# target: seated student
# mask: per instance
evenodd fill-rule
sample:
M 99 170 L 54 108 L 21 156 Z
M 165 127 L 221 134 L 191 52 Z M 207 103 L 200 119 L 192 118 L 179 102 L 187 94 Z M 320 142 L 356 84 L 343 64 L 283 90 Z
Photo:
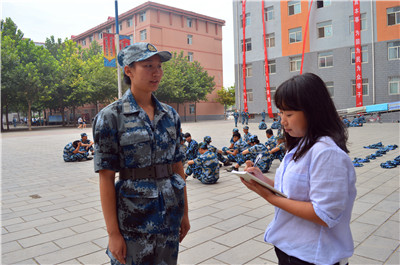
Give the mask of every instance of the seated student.
M 228 150 L 227 152 L 228 156 L 227 156 L 230 161 L 239 163 L 243 163 L 246 161 L 242 153 L 246 148 L 244 147 L 248 145 L 246 144 L 245 146 L 244 141 L 241 140 L 241 136 L 240 133 L 236 133 L 233 135 L 234 143 L 235 141 L 233 151 Z M 230 172 L 233 170 L 238 170 L 234 168 L 236 167 L 233 167 L 226 169 L 229 173 Z
M 188 160 L 188 165 L 194 165 L 196 169 L 193 173 L 195 175 L 192 177 L 196 178 L 204 184 L 213 184 L 217 182 L 219 178 L 219 164 L 218 159 L 216 154 L 208 149 L 207 143 L 202 142 L 198 145 L 199 147 L 199 151 L 200 155 L 193 160 Z
M 233 135 L 230 140 L 230 146 L 228 147 L 223 147 L 222 150 L 223 154 L 226 155 L 227 155 L 226 151 L 228 150 L 233 151 L 234 142 L 233 137 Z M 234 128 L 232 131 L 232 135 L 239 132 L 239 129 L 238 128 Z
M 286 149 L 285 146 L 285 139 L 283 135 L 279 135 L 277 138 L 277 146 L 273 148 L 270 150 L 266 150 L 262 153 L 263 155 L 259 161 L 256 166 L 264 173 L 267 173 L 274 159 L 278 159 L 282 161 L 284 157 Z
M 364 114 L 361 114 L 359 118 L 359 120 L 362 124 L 367 122 L 366 121 Z
M 181 141 L 180 141 L 182 153 L 184 154 L 182 159 L 182 163 L 185 164 L 186 160 L 186 156 L 187 146 L 185 145 L 185 141 L 186 141 L 184 137 L 184 135 L 181 131 Z
M 348 128 L 350 126 L 350 122 L 347 118 L 347 116 L 344 116 L 342 119 L 343 122 L 346 128 Z
M 89 160 L 93 159 L 92 157 L 88 158 L 88 153 L 85 151 L 80 151 L 81 144 L 82 144 L 80 140 L 77 140 L 72 143 L 71 142 L 67 144 L 64 148 L 63 154 L 63 158 L 65 162 L 73 162 L 78 161 Z
M 271 124 L 271 129 L 278 129 L 278 131 L 277 135 L 281 135 L 282 126 L 281 123 L 281 118 L 280 115 L 278 119 L 274 118 L 274 121 L 272 125 Z
M 191 138 L 191 134 L 187 132 L 187 133 L 184 134 L 184 137 L 187 143 L 187 148 L 186 153 L 185 155 L 187 160 L 192 160 L 198 157 L 198 142 Z M 185 170 L 186 177 L 192 174 L 192 173 L 196 166 L 190 165 L 186 168 L 186 172 Z
M 267 126 L 264 119 L 259 123 L 258 129 L 259 128 L 260 130 L 264 130 L 267 129 Z
M 81 142 L 80 150 L 88 152 L 90 150 L 93 156 L 94 152 L 94 148 L 93 146 L 94 142 L 88 139 L 87 134 L 85 133 L 81 133 L 81 138 L 80 142 Z
M 349 127 L 362 127 L 363 125 L 363 124 L 360 120 L 359 115 L 357 115 L 350 124 Z
M 250 140 L 251 135 L 253 135 L 249 132 L 249 128 L 247 125 L 243 127 L 243 132 L 244 132 L 242 140 L 243 141 L 245 142 L 247 146 L 245 147 L 248 147 Z
M 265 143 L 266 148 L 269 150 L 273 148 L 277 145 L 277 140 L 275 136 L 274 137 L 272 129 L 267 129 L 266 131 L 267 141 Z
M 223 163 L 224 166 L 228 166 L 233 164 L 226 158 L 222 155 L 223 153 L 222 151 L 217 149 L 217 148 L 210 144 L 212 141 L 210 136 L 205 136 L 203 140 L 208 146 L 208 150 L 215 153 L 216 154 L 219 161 Z
M 238 171 L 239 167 L 243 164 L 248 160 L 254 162 L 254 161 L 258 154 L 267 150 L 265 146 L 259 141 L 257 135 L 252 135 L 250 138 L 250 147 L 242 152 L 243 159 L 238 160 L 236 165 L 231 168 L 227 169 L 228 172 L 231 172 L 233 170 Z

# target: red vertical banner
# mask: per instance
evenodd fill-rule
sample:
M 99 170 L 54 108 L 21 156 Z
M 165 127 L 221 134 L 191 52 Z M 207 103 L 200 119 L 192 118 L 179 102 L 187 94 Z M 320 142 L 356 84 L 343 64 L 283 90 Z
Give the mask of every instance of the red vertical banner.
M 261 11 L 262 9 L 263 30 L 264 48 L 265 68 L 265 72 L 266 90 L 267 108 L 269 117 L 272 118 L 273 118 L 272 106 L 271 99 L 270 84 L 269 79 L 268 62 L 268 58 L 266 42 L 266 35 L 265 16 L 265 5 L 264 0 L 262 0 L 262 6 Z
M 306 24 L 305 31 L 303 39 L 303 43 L 302 56 L 301 65 L 300 74 L 302 74 L 303 70 L 304 58 L 306 42 L 308 28 L 309 24 L 310 12 L 312 7 L 313 1 L 314 0 L 311 0 L 310 6 L 309 7 L 307 20 Z
M 353 4 L 354 38 L 355 48 L 355 69 L 356 91 L 356 107 L 364 106 L 363 105 L 363 99 L 362 76 L 362 60 L 361 37 L 361 29 L 360 6 L 360 1 L 358 0 L 353 0 Z
M 107 33 L 103 33 L 103 42 L 104 62 L 104 66 L 109 67 L 116 67 L 116 58 L 115 60 L 116 55 L 115 40 L 115 34 Z M 125 47 L 130 45 L 130 37 L 128 36 L 123 35 L 119 35 L 119 38 L 120 50 Z
M 243 88 L 244 106 L 244 111 L 248 112 L 247 99 L 246 80 L 246 40 L 245 36 L 246 20 L 246 0 L 243 0 L 242 3 L 242 17 L 243 37 L 243 44 L 242 48 L 243 58 Z

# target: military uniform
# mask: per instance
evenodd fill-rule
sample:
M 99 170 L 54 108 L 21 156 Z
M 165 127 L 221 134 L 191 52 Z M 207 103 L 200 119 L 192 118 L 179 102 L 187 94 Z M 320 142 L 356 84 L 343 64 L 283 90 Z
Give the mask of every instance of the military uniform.
M 279 159 L 281 162 L 285 154 L 285 145 L 286 144 L 282 143 L 278 145 L 278 146 L 280 150 L 279 151 L 272 154 L 270 154 L 268 150 L 267 150 L 261 153 L 263 154 L 260 160 L 256 166 L 260 168 L 260 169 L 263 173 L 267 173 L 274 159 Z
M 255 159 L 259 153 L 263 152 L 268 149 L 261 143 L 257 143 L 259 144 L 256 144 L 247 149 L 249 152 L 248 160 L 250 160 L 254 162 Z
M 261 121 L 259 124 L 258 128 L 261 130 L 266 130 L 267 128 L 267 126 L 265 122 Z
M 202 182 L 204 184 L 213 184 L 217 182 L 219 178 L 219 163 L 217 157 L 215 153 L 209 150 L 203 154 L 199 155 L 196 159 L 193 160 L 195 164 L 194 164 L 199 171 L 194 175 L 194 178 L 196 178 Z
M 84 151 L 88 152 L 89 150 L 93 152 L 94 150 L 94 149 L 93 145 L 88 148 L 90 149 L 85 149 L 87 148 L 86 146 L 82 146 L 80 147 L 80 151 Z M 92 142 L 88 139 L 85 140 L 87 141 L 82 141 L 82 138 L 80 141 L 84 144 L 89 144 Z
M 234 161 L 240 164 L 242 164 L 246 161 L 244 156 L 241 153 L 247 148 L 244 148 L 244 142 L 241 140 L 243 139 L 240 139 L 234 143 L 233 151 L 238 150 L 238 152 L 236 155 L 228 154 L 228 156 L 227 156 L 230 161 Z
M 239 112 L 235 111 L 233 115 L 234 116 L 235 126 L 236 128 L 237 126 L 237 124 L 239 116 Z
M 73 146 L 72 142 L 69 142 L 64 148 L 63 154 L 63 158 L 65 162 L 71 162 L 80 161 L 86 158 L 88 154 L 86 152 L 85 154 L 79 153 L 72 153 L 76 150 L 75 149 Z
M 243 110 L 241 113 L 242 125 L 246 122 L 245 121 L 246 117 L 245 119 L 246 114 Z
M 172 164 L 180 162 L 184 155 L 181 148 L 180 119 L 174 108 L 159 102 L 153 95 L 152 99 L 155 105 L 154 120 L 151 122 L 145 111 L 138 106 L 129 88 L 121 99 L 107 106 L 95 117 L 93 128 L 95 147 L 94 168 L 96 173 L 104 169 L 120 172 L 119 180 L 115 183 L 118 221 L 120 231 L 125 240 L 127 248 L 126 260 L 127 264 L 176 264 L 179 244 L 179 230 L 184 211 L 184 192 L 185 182 L 180 175 L 172 172 Z M 107 249 L 112 264 L 120 264 L 112 255 Z
M 252 135 L 249 131 L 247 134 L 243 134 L 243 140 L 246 144 L 247 146 L 247 144 L 250 140 L 250 138 Z M 247 147 L 246 145 L 245 147 Z
M 267 148 L 270 147 L 269 149 L 271 150 L 272 149 L 275 147 L 276 147 L 277 143 L 277 140 L 275 136 L 273 134 L 270 138 L 269 137 L 265 143 L 265 145 Z
M 186 160 L 192 160 L 198 157 L 198 144 L 196 140 L 191 139 L 190 144 L 188 141 L 188 145 L 186 151 Z M 186 168 L 185 173 L 186 175 L 190 175 L 193 173 L 198 172 L 195 165 L 190 165 Z

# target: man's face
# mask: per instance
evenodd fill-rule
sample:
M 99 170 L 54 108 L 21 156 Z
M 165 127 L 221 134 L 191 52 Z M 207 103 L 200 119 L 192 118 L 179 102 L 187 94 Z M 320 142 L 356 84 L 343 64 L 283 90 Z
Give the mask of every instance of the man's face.
M 82 141 L 86 141 L 87 140 L 87 136 L 83 136 L 82 139 Z
M 187 142 L 190 142 L 191 140 L 191 136 L 185 138 Z

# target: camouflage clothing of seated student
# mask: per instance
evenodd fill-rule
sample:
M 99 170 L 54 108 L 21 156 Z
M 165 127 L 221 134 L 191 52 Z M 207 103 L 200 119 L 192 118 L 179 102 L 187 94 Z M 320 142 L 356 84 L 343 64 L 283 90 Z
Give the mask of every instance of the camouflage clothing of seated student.
M 89 150 L 93 153 L 92 154 L 94 153 L 93 143 L 94 145 L 93 141 L 89 140 L 87 134 L 85 133 L 81 133 L 81 140 L 80 140 L 82 144 L 81 143 L 80 151 L 84 151 L 88 152 Z
M 243 155 L 241 153 L 245 150 L 243 142 L 241 139 L 241 137 L 240 133 L 236 133 L 233 135 L 234 143 L 233 151 L 227 151 L 228 155 L 229 156 L 227 156 L 230 161 L 237 162 L 241 162 L 246 160 L 243 159 L 245 159 Z
M 247 149 L 248 153 L 247 160 L 251 160 L 253 163 L 254 161 L 258 154 L 267 150 L 266 146 L 259 142 L 257 135 L 253 135 L 250 139 L 251 147 Z M 244 153 L 246 151 L 245 149 Z
M 221 149 L 224 155 L 227 155 L 226 151 L 228 150 L 233 151 L 234 142 L 233 137 L 233 135 L 230 140 L 230 146 L 228 147 L 224 147 Z M 232 131 L 232 136 L 234 133 L 238 133 L 239 131 L 239 129 L 238 128 L 234 128 Z
M 279 159 L 281 162 L 285 154 L 285 144 L 283 135 L 279 135 L 281 136 L 278 136 L 278 145 L 270 150 L 265 150 L 265 151 L 261 153 L 263 154 L 256 166 L 264 173 L 268 172 L 268 171 L 271 166 L 274 159 Z
M 219 150 L 214 146 L 210 144 L 212 141 L 211 137 L 209 136 L 205 136 L 203 140 L 207 145 L 208 146 L 208 150 L 215 153 L 217 156 L 218 160 L 224 164 L 224 166 L 228 166 L 231 165 L 231 164 L 228 159 L 223 156 L 222 153 L 224 153 L 220 150 Z
M 262 120 L 259 124 L 258 128 L 261 130 L 263 130 L 267 129 L 267 126 L 264 120 Z
M 188 161 L 188 164 L 191 165 L 191 164 L 195 165 L 197 170 L 193 177 L 196 178 L 204 184 L 213 184 L 217 182 L 219 178 L 219 163 L 216 154 L 207 148 L 207 143 L 203 142 L 199 144 L 199 151 L 200 155 L 196 159 Z
M 84 151 L 80 151 L 80 144 L 81 146 L 80 140 L 78 140 L 73 142 L 68 143 L 64 148 L 63 154 L 63 158 L 65 162 L 72 162 L 86 160 L 88 155 L 88 153 Z
M 249 128 L 247 125 L 243 127 L 243 132 L 244 132 L 243 134 L 242 141 L 245 142 L 246 145 L 243 147 L 247 148 L 250 141 L 250 137 L 253 135 L 249 132 Z
M 184 134 L 184 138 L 185 138 L 187 143 L 186 154 L 186 160 L 188 161 L 197 158 L 198 154 L 198 145 L 197 141 L 196 141 L 191 138 L 191 134 L 187 132 L 187 133 Z M 186 177 L 191 175 L 193 172 L 197 172 L 198 170 L 195 165 L 188 165 L 188 166 L 185 171 Z

